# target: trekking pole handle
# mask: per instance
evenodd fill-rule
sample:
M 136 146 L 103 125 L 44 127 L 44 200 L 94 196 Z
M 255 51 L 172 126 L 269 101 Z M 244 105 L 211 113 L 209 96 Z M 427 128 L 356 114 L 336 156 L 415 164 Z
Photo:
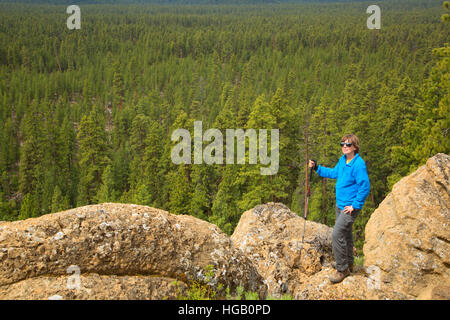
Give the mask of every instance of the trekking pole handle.
M 313 168 L 316 172 L 318 168 L 317 161 L 313 159 L 309 160 L 314 163 L 314 166 L 310 168 Z

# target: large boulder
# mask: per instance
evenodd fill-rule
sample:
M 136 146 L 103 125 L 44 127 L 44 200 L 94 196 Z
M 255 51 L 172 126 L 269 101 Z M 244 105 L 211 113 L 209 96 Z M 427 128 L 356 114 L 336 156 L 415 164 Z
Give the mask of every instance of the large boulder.
M 329 265 L 331 258 L 331 235 L 332 229 L 323 224 L 307 221 L 305 231 L 304 241 L 302 242 L 304 223 L 304 219 L 295 213 L 290 211 L 288 207 L 280 203 L 269 203 L 264 205 L 260 205 L 243 213 L 239 222 L 231 238 L 234 245 L 243 251 L 256 266 L 259 272 L 264 278 L 268 288 L 268 294 L 275 297 L 279 297 L 286 293 L 291 295 L 299 290 L 309 277 L 322 270 L 322 265 Z
M 123 204 L 104 203 L 100 205 L 87 206 L 15 222 L 0 222 L 0 299 L 35 299 L 59 298 L 66 299 L 154 299 L 173 298 L 184 289 L 188 280 L 206 280 L 206 266 L 213 266 L 213 276 L 208 278 L 210 286 L 219 289 L 219 283 L 233 292 L 237 286 L 256 292 L 262 297 L 267 293 L 263 280 L 249 259 L 233 246 L 229 238 L 214 225 L 191 216 L 171 214 L 165 211 L 143 206 Z M 179 285 L 174 285 L 174 279 L 179 281 Z
M 392 288 L 397 292 L 409 298 L 439 298 L 450 299 L 450 215 L 449 211 L 450 203 L 449 191 L 450 181 L 450 157 L 445 154 L 438 154 L 428 160 L 426 164 L 410 175 L 402 179 L 394 185 L 392 191 L 373 213 L 366 226 L 364 252 L 366 268 L 372 268 L 377 275 L 380 289 Z

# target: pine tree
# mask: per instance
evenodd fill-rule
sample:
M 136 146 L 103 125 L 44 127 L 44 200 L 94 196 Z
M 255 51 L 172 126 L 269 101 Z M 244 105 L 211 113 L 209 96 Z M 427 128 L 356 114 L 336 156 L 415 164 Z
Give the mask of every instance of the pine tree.
M 22 220 L 38 216 L 38 210 L 35 203 L 35 198 L 32 194 L 28 193 L 27 193 L 22 201 L 21 207 L 20 209 L 20 213 L 18 217 L 19 220 Z
M 96 202 L 98 203 L 111 202 L 115 202 L 117 198 L 117 194 L 115 190 L 114 189 L 114 182 L 113 178 L 112 167 L 111 165 L 107 165 L 103 172 L 102 177 L 102 184 L 99 189 L 96 196 Z
M 112 66 L 113 70 L 113 84 L 112 82 L 113 90 L 113 106 L 119 108 L 119 110 L 123 110 L 122 109 L 124 98 L 124 82 L 120 64 L 118 60 L 115 60 Z
M 62 193 L 59 187 L 57 186 L 55 186 L 53 195 L 52 197 L 51 212 L 58 212 L 64 210 L 63 199 Z
M 17 183 L 14 181 L 17 180 L 17 169 L 16 164 L 19 160 L 19 144 L 17 140 L 17 129 L 9 117 L 4 123 L 3 129 L 0 124 L 0 131 L 2 134 L 2 139 L 0 139 L 0 192 L 2 192 L 7 196 L 12 195 L 13 191 L 17 190 Z
M 152 196 L 148 189 L 148 187 L 144 184 L 138 184 L 134 190 L 133 195 L 133 203 L 143 205 L 148 205 L 153 206 L 152 201 Z
M 168 176 L 168 181 L 170 186 L 169 197 L 169 204 L 170 212 L 177 214 L 189 214 L 190 212 L 191 188 L 187 174 L 184 163 L 178 166 L 178 170 L 170 172 Z
M 252 57 L 248 63 L 246 63 L 242 76 L 240 91 L 239 102 L 239 110 L 237 114 L 237 126 L 241 128 L 245 126 L 248 120 L 251 111 L 251 107 L 254 97 L 254 86 L 256 81 L 254 76 L 255 72 L 255 59 Z
M 336 119 L 336 107 L 330 94 L 325 94 L 321 99 L 320 103 L 316 106 L 315 111 L 311 119 L 310 132 L 311 133 L 310 140 L 313 151 L 310 156 L 311 159 L 315 159 L 318 163 L 332 168 L 341 155 L 338 145 L 339 139 L 341 138 L 338 134 Z M 327 224 L 334 222 L 335 211 L 334 190 L 335 181 L 324 178 L 320 178 L 313 172 L 311 192 L 309 216 L 311 220 Z
M 113 187 L 119 194 L 124 192 L 128 192 L 130 188 L 129 187 L 129 183 L 130 169 L 129 165 L 130 161 L 129 153 L 130 155 L 128 143 L 127 142 L 124 146 L 120 147 L 117 151 L 112 154 L 111 158 L 111 168 L 113 180 Z
M 222 178 L 219 184 L 218 189 L 212 204 L 212 213 L 208 221 L 215 224 L 224 232 L 231 235 L 239 220 L 241 212 L 240 208 L 238 206 L 237 202 L 241 197 L 241 195 L 238 184 L 236 183 L 239 173 L 239 167 L 232 165 L 226 165 L 222 174 Z
M 192 198 L 190 199 L 189 214 L 198 218 L 205 220 L 207 220 L 209 215 L 209 209 L 211 205 L 211 196 L 208 189 L 211 185 L 207 184 L 206 177 L 207 173 L 208 165 L 195 165 L 193 168 L 191 177 L 192 179 Z
M 60 128 L 55 142 L 57 155 L 55 160 L 57 164 L 57 178 L 56 176 L 57 185 L 60 186 L 62 194 L 69 199 L 69 204 L 75 204 L 75 200 L 77 192 L 78 176 L 76 156 L 75 152 L 76 144 L 76 133 L 72 123 L 67 116 L 65 116 Z
M 105 126 L 104 120 L 101 114 L 94 107 L 89 115 L 84 115 L 81 121 L 77 138 L 79 142 L 79 154 L 80 176 L 78 206 L 93 203 L 96 194 L 101 185 L 102 181 L 101 179 L 104 169 L 110 160 L 107 155 L 108 147 L 106 139 Z
M 18 214 L 15 200 L 11 200 L 7 201 L 4 196 L 4 195 L 1 191 L 0 194 L 0 221 L 14 221 L 18 219 Z
M 20 151 L 19 183 L 19 189 L 22 194 L 30 193 L 34 191 L 37 185 L 36 175 L 37 171 L 37 167 L 43 160 L 43 136 L 42 119 L 38 112 L 38 108 L 36 104 L 33 104 L 28 112 L 25 116 L 22 123 L 22 129 L 24 141 Z
M 241 168 L 238 180 L 244 191 L 238 205 L 244 211 L 259 204 L 271 201 L 282 201 L 287 198 L 287 194 L 284 190 L 286 183 L 285 178 L 281 175 L 276 174 L 272 175 L 261 175 L 261 164 L 253 165 L 249 164 L 249 156 L 247 150 L 246 160 L 246 164 Z M 264 95 L 260 95 L 255 101 L 253 108 L 246 126 L 247 129 L 264 129 L 268 130 L 267 137 L 267 147 L 272 153 L 275 146 L 271 145 L 270 129 L 276 128 L 276 118 L 270 112 L 270 105 L 265 100 Z M 259 135 L 258 139 L 261 139 L 261 135 Z
M 131 154 L 130 173 L 129 183 L 131 189 L 135 188 L 142 180 L 143 176 L 142 173 L 145 167 L 145 163 L 143 159 L 144 154 L 147 147 L 147 141 L 146 141 L 150 126 L 150 118 L 142 114 L 138 114 L 134 119 L 131 126 L 130 147 Z
M 369 147 L 372 155 L 372 167 L 378 168 L 372 172 L 372 177 L 377 177 L 378 186 L 375 182 L 373 189 L 379 200 L 383 199 L 386 192 L 390 191 L 393 184 L 398 181 L 401 176 L 407 174 L 409 169 L 409 162 L 399 162 L 396 154 L 398 149 L 402 147 L 402 132 L 405 128 L 407 122 L 412 120 L 417 116 L 416 111 L 416 102 L 418 94 L 418 89 L 412 83 L 409 77 L 405 77 L 399 85 L 393 84 L 392 90 L 384 85 L 382 89 L 382 93 L 379 100 L 379 107 L 375 116 L 375 123 L 371 124 L 370 131 L 374 134 L 381 134 L 384 140 L 372 138 Z M 383 124 L 380 129 L 379 123 Z
M 291 200 L 291 195 L 294 191 L 296 178 L 298 171 L 295 165 L 297 158 L 297 145 L 296 145 L 298 126 L 301 121 L 300 115 L 298 111 L 291 107 L 289 100 L 289 93 L 285 92 L 283 88 L 278 88 L 272 98 L 269 105 L 270 114 L 275 118 L 276 122 L 273 128 L 279 129 L 279 162 L 280 164 L 277 176 L 286 181 L 287 187 L 285 190 L 288 194 L 288 199 L 285 200 L 289 203 Z
M 140 178 L 138 179 L 139 183 L 138 186 L 143 184 L 147 193 L 148 202 L 156 206 L 161 203 L 164 203 L 163 196 L 163 191 L 161 187 L 164 183 L 164 177 L 167 172 L 169 165 L 164 163 L 164 161 L 170 161 L 170 154 L 164 154 L 164 129 L 156 121 L 152 121 L 148 129 L 148 133 L 145 139 L 145 148 L 142 161 L 139 165 Z M 143 171 L 145 175 L 141 175 Z M 141 188 L 142 191 L 144 187 Z

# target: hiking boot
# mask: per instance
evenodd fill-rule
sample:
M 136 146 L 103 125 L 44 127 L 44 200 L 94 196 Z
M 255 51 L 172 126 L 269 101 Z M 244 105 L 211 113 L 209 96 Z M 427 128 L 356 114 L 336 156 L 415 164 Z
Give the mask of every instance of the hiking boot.
M 350 264 L 349 263 L 348 268 L 351 273 L 353 273 L 354 270 L 353 265 L 354 264 Z M 331 262 L 332 269 L 333 267 L 336 271 L 336 264 L 333 260 L 333 262 Z
M 338 283 L 342 281 L 348 276 L 350 275 L 350 272 L 348 268 L 346 270 L 341 272 L 339 271 L 337 271 L 334 275 L 330 276 L 330 282 L 334 284 Z

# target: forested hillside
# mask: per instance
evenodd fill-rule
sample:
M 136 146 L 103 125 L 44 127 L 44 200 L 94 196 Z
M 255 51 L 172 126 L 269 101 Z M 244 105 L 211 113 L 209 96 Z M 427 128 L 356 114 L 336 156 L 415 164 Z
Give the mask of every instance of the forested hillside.
M 449 153 L 449 49 L 445 45 L 449 38 L 449 25 L 440 20 L 444 11 L 441 1 L 392 1 L 382 1 L 382 24 L 380 30 L 369 30 L 366 25 L 368 3 L 220 5 L 80 4 L 81 12 L 81 30 L 68 30 L 66 5 L 0 4 L 0 185 L 0 220 L 18 220 L 94 203 L 113 202 L 144 204 L 180 214 L 189 214 L 216 224 L 230 235 L 244 210 L 269 201 L 282 202 L 298 213 L 303 213 L 307 135 L 309 156 L 323 165 L 334 166 L 341 154 L 340 137 L 347 133 L 355 133 L 361 140 L 361 155 L 366 163 L 371 183 L 371 191 L 362 214 L 355 226 L 356 239 L 360 240 L 369 215 L 385 197 L 394 183 L 438 152 Z M 280 167 L 277 174 L 265 177 L 259 174 L 259 165 L 174 165 L 171 160 L 171 133 L 178 128 L 193 130 L 193 121 L 203 121 L 203 131 L 209 128 L 280 128 Z M 314 175 L 312 182 L 310 219 L 334 225 L 334 182 Z

